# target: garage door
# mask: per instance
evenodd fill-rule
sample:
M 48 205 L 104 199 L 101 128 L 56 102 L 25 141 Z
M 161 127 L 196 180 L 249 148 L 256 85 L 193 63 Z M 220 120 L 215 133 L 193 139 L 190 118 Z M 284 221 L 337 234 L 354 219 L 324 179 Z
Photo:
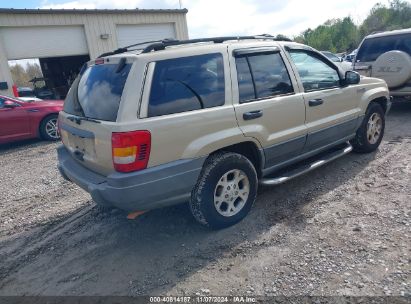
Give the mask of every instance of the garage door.
M 121 47 L 147 41 L 160 40 L 166 38 L 176 38 L 174 27 L 172 23 L 166 23 L 164 24 L 155 24 L 133 25 L 118 25 L 117 28 L 118 46 Z
M 41 27 L 32 27 L 28 28 L 24 27 L 19 27 L 1 28 L 0 33 L 2 36 L 6 53 L 8 59 L 15 59 L 38 58 L 77 55 L 87 55 L 89 52 L 83 27 L 79 26 L 43 26 Z

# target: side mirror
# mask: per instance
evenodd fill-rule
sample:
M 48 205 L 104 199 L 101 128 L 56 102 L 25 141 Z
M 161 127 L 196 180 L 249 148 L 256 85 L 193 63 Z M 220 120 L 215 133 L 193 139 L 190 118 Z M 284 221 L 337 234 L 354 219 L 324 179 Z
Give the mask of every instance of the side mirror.
M 351 85 L 358 84 L 360 81 L 360 76 L 357 72 L 353 71 L 347 71 L 345 74 L 345 84 L 347 85 Z

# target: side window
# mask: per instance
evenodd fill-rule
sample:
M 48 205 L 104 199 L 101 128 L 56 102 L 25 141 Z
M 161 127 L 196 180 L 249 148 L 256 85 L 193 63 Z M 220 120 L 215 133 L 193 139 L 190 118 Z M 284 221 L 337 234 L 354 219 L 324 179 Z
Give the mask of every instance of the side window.
M 215 54 L 210 54 L 171 59 L 156 62 L 149 98 L 148 112 L 148 116 L 151 117 L 164 115 L 220 106 L 225 103 L 225 87 L 223 57 L 219 52 Z
M 257 98 L 255 93 L 253 81 L 247 58 L 245 57 L 236 58 L 237 77 L 238 81 L 239 93 L 240 101 L 245 101 L 255 99 Z
M 297 50 L 299 51 L 290 51 L 291 58 L 296 66 L 303 85 L 305 91 L 311 91 L 327 89 L 332 88 L 339 87 L 340 83 L 339 75 L 337 70 L 329 65 L 323 60 L 308 52 Z
M 285 65 L 279 53 L 272 53 L 270 54 L 251 55 L 236 58 L 236 63 L 240 102 L 246 102 L 262 98 L 292 93 L 294 92 L 291 82 L 291 80 Z

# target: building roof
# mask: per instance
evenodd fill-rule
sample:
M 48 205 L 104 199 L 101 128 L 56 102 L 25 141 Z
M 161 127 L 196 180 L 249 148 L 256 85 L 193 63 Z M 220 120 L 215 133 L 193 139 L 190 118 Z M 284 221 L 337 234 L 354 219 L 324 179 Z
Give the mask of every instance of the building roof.
M 137 9 L 139 8 L 133 9 L 22 9 L 4 8 L 0 8 L 0 13 L 17 14 L 124 14 L 147 13 L 181 13 L 185 14 L 189 11 L 185 9 Z

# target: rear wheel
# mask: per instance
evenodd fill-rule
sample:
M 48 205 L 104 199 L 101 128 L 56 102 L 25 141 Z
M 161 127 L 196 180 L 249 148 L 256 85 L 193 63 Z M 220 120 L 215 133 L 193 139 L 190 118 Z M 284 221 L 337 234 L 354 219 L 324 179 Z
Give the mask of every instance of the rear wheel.
M 215 229 L 219 229 L 231 226 L 242 220 L 249 212 L 256 198 L 258 184 L 256 171 L 252 163 L 244 156 L 236 153 L 226 152 L 223 152 L 210 156 L 207 160 L 197 183 L 192 192 L 190 207 L 193 215 L 197 221 L 206 226 Z
M 52 114 L 54 115 L 50 115 L 43 119 L 43 120 L 40 125 L 40 134 L 41 136 L 44 140 L 55 141 L 60 139 L 60 134 L 59 134 L 57 125 L 58 115 Z
M 380 144 L 382 140 L 384 134 L 385 126 L 385 114 L 383 108 L 379 104 L 375 103 L 371 103 L 368 108 L 365 115 L 364 119 L 360 127 L 357 131 L 356 136 L 351 142 L 353 146 L 355 152 L 364 153 L 368 153 L 376 150 Z

